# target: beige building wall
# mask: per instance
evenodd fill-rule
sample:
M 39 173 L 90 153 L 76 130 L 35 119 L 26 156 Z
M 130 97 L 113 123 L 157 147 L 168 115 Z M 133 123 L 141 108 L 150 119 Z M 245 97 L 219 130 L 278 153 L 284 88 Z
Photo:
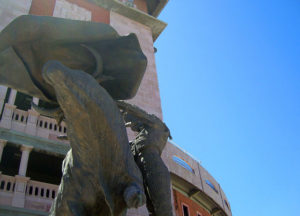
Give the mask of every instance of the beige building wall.
M 218 183 L 213 177 L 205 168 L 200 165 L 200 170 L 202 179 L 203 187 L 203 191 L 217 203 L 218 203 L 219 206 L 223 208 L 223 201 L 221 196 L 221 192 L 219 189 L 219 185 Z M 207 182 L 207 180 L 214 186 L 217 191 L 213 190 L 209 185 Z
M 0 11 L 0 31 L 15 18 L 21 15 L 28 14 L 28 12 L 29 12 L 32 0 L 0 0 L 0 6 L 1 4 Z
M 223 208 L 227 215 L 230 216 L 232 215 L 231 211 L 231 207 L 229 202 L 226 196 L 226 195 L 221 187 L 220 186 L 220 190 L 223 201 Z
M 87 10 L 84 8 L 80 7 L 75 4 L 69 3 L 68 1 L 64 0 L 56 0 L 55 6 L 53 14 L 54 17 L 57 17 L 75 20 L 91 21 L 91 17 L 92 17 L 91 11 Z
M 110 25 L 115 28 L 117 32 L 121 35 L 126 35 L 130 33 L 135 33 L 138 38 L 143 52 L 146 56 L 148 60 L 148 63 L 146 71 L 136 96 L 128 102 L 137 105 L 149 113 L 154 114 L 160 118 L 162 118 L 162 113 L 161 106 L 159 89 L 157 75 L 154 52 L 152 33 L 149 27 L 143 25 L 116 13 L 111 12 L 110 19 Z
M 190 156 L 174 145 L 168 142 L 162 153 L 162 158 L 171 173 L 173 173 L 189 182 L 190 183 L 194 185 L 198 188 L 202 190 L 203 190 L 201 179 L 201 176 L 199 168 L 198 161 L 195 160 Z M 181 159 L 193 169 L 193 173 L 183 167 L 178 165 L 174 160 L 173 158 L 174 156 Z

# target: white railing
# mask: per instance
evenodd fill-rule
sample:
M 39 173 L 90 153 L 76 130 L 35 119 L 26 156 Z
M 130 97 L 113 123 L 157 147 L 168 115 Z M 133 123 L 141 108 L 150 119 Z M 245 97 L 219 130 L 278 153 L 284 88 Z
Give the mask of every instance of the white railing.
M 61 125 L 57 125 L 57 123 L 55 119 L 50 118 L 43 116 L 39 116 L 37 122 L 37 130 L 36 134 L 37 136 L 46 138 L 54 140 L 58 139 L 56 137 L 60 135 L 66 135 L 67 133 L 66 123 L 62 122 Z
M 58 185 L 55 185 L 41 182 L 32 180 L 30 180 L 27 182 L 22 182 L 21 185 L 24 185 L 25 190 L 22 192 L 22 190 L 18 190 L 16 185 L 21 184 L 16 177 L 4 175 L 2 173 L 0 176 L 0 205 L 14 206 L 14 199 L 17 198 L 20 202 L 23 198 L 24 208 L 29 209 L 37 210 L 47 212 L 49 211 L 54 200 L 57 194 L 58 189 Z M 14 191 L 17 190 L 17 193 Z M 21 193 L 24 193 L 22 196 Z M 23 188 L 23 186 L 20 187 Z
M 58 186 L 56 185 L 46 183 L 30 180 L 27 185 L 26 194 L 26 196 L 28 196 L 40 198 L 53 200 L 56 196 L 58 188 Z
M 21 110 L 17 109 L 16 109 L 13 114 L 12 119 L 14 121 L 21 123 L 26 124 L 28 116 L 28 112 L 26 111 Z
M 0 182 L 0 191 L 9 193 L 13 193 L 14 192 L 15 182 L 15 178 L 11 176 L 3 175 L 1 175 Z
M 15 130 L 23 132 L 25 131 L 26 126 L 28 118 L 28 112 L 22 110 L 16 109 L 15 109 L 12 116 L 12 121 L 11 126 L 12 124 L 12 129 Z
M 40 115 L 33 110 L 25 111 L 17 109 L 13 106 L 4 106 L 4 112 L 9 114 L 7 114 L 1 119 L 0 126 L 5 128 L 10 129 L 17 131 L 44 138 L 57 141 L 61 141 L 56 137 L 62 135 L 67 135 L 67 128 L 65 122 L 61 122 L 59 126 L 55 119 Z M 61 142 L 67 142 L 66 140 Z

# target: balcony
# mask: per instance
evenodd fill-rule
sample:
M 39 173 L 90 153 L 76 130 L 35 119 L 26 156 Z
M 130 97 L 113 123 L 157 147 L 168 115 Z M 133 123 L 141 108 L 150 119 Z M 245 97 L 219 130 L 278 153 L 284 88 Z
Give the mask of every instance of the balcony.
M 16 177 L 0 174 L 0 205 L 2 206 L 21 207 L 27 209 L 43 212 L 48 212 L 50 209 L 53 201 L 57 193 L 58 185 L 55 185 L 36 181 L 30 180 L 27 177 L 15 176 Z
M 57 136 L 64 135 L 68 134 L 67 133 L 66 123 L 62 122 L 61 125 L 57 125 L 56 120 L 54 119 L 43 116 L 33 110 L 24 111 L 16 108 L 16 106 L 9 104 L 5 104 L 5 105 L 1 121 L 0 122 L 0 127 L 16 131 L 35 136 L 45 138 L 50 140 L 68 143 L 68 141 L 62 141 L 57 138 Z

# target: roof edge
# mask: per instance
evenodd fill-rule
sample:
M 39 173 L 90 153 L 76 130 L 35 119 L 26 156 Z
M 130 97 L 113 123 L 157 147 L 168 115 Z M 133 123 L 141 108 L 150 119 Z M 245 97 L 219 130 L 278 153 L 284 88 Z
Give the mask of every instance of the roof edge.
M 160 0 L 159 2 L 152 13 L 152 14 L 154 17 L 158 17 L 161 12 L 164 8 L 168 2 L 170 0 Z
M 111 11 L 115 12 L 126 17 L 136 21 L 150 28 L 152 32 L 153 41 L 155 41 L 167 26 L 167 23 L 164 22 L 160 20 L 155 17 L 148 14 L 138 9 L 133 8 L 128 6 L 117 0 L 88 0 L 98 5 L 99 6 Z M 162 1 L 166 1 L 168 0 L 164 0 Z

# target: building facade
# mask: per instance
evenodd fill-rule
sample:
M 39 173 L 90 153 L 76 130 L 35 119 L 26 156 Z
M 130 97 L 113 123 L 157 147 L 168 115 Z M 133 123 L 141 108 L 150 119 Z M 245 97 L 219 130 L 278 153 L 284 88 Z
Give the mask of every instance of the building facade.
M 61 176 L 61 166 L 63 159 L 69 148 L 68 141 L 61 141 L 57 139 L 57 135 L 64 135 L 68 132 L 64 121 L 59 127 L 55 120 L 41 115 L 31 109 L 31 101 L 41 104 L 45 103 L 37 98 L 33 98 L 4 86 L 0 86 L 0 211 L 0 215 L 22 215 L 26 216 L 41 215 L 47 215 L 57 191 Z M 162 118 L 162 113 L 155 61 L 154 42 L 167 25 L 156 18 L 166 4 L 168 0 L 0 0 L 0 31 L 16 17 L 26 14 L 61 17 L 62 18 L 106 23 L 114 27 L 120 35 L 135 33 L 139 40 L 142 49 L 148 60 L 148 66 L 137 95 L 129 102 L 137 105 L 150 113 Z M 171 142 L 168 142 L 162 156 L 171 174 L 172 182 L 172 198 L 174 215 L 183 216 L 193 215 L 198 216 L 231 216 L 229 201 L 218 183 L 201 164 L 187 153 Z M 136 216 L 149 215 L 145 206 L 144 206 L 138 209 L 130 209 L 127 215 Z M 128 130 L 129 138 L 133 138 L 134 134 Z

